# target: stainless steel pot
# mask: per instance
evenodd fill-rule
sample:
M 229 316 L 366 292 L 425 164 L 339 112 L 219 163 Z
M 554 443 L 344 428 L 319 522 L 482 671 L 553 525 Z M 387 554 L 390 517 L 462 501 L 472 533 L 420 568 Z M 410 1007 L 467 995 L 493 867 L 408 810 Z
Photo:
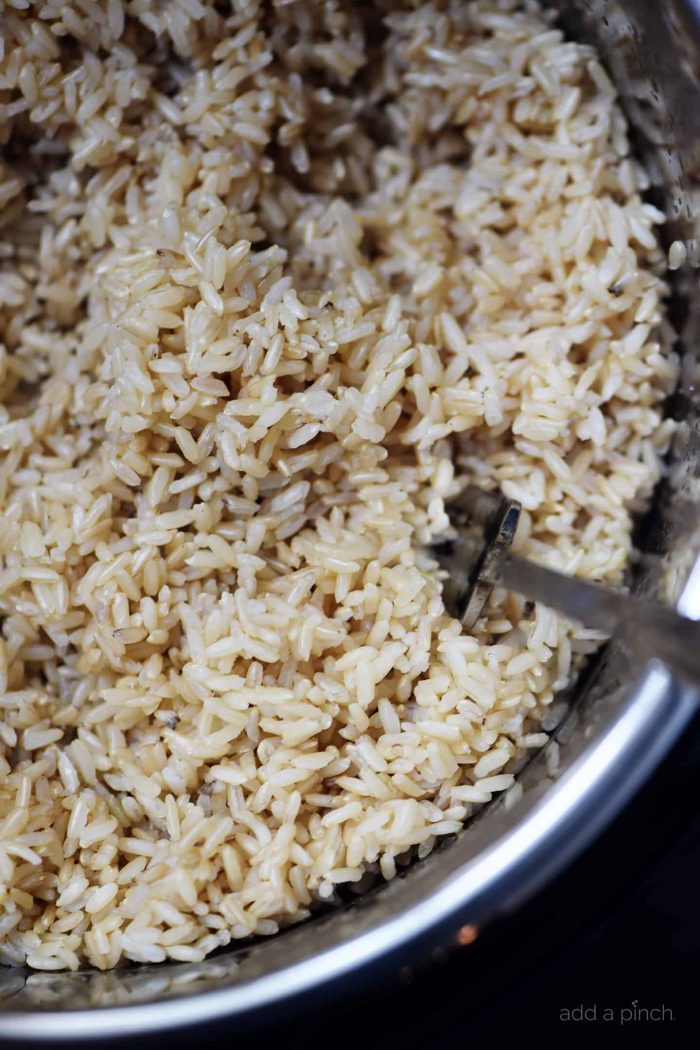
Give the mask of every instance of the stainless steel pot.
M 258 1009 L 346 975 L 411 947 L 416 938 L 444 941 L 466 923 L 481 924 L 515 909 L 569 861 L 615 816 L 663 757 L 687 724 L 698 698 L 679 686 L 661 665 L 631 666 L 623 652 L 610 645 L 570 704 L 549 748 L 530 763 L 507 796 L 483 811 L 464 833 L 387 885 L 360 899 L 281 935 L 198 963 L 143 966 L 107 973 L 46 974 L 0 969 L 0 1035 L 18 1038 L 99 1037 L 168 1028 Z M 695 353 L 700 315 L 697 273 L 700 256 L 695 219 L 700 173 L 700 0 L 557 0 L 564 24 L 574 36 L 595 42 L 615 79 L 669 218 L 668 239 L 686 239 L 690 264 L 678 276 L 675 308 L 685 356 L 681 388 L 670 410 L 683 421 L 672 456 L 671 469 L 647 524 L 638 587 L 658 591 L 688 615 L 700 618 L 699 448 L 700 368 Z M 548 773 L 554 748 L 560 750 L 557 773 Z

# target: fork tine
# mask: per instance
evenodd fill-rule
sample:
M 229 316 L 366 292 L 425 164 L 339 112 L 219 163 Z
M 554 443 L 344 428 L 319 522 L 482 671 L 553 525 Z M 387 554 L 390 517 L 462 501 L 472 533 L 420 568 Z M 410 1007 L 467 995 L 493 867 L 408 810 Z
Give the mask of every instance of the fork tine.
M 513 542 L 521 511 L 521 505 L 497 492 L 490 492 L 470 484 L 446 508 L 457 536 L 432 549 L 448 575 L 443 587 L 443 595 L 446 607 L 469 629 L 478 621 L 498 579 L 498 564 Z

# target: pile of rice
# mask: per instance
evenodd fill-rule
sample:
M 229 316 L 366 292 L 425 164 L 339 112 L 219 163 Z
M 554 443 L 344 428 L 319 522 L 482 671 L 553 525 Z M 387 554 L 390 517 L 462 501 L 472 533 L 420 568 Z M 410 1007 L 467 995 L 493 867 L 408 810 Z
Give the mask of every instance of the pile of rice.
M 447 526 L 444 503 L 468 478 L 524 503 L 520 550 L 568 573 L 619 584 L 630 549 L 631 518 L 650 497 L 671 432 L 661 407 L 677 376 L 663 304 L 665 263 L 655 229 L 664 216 L 642 198 L 648 178 L 630 153 L 626 125 L 607 77 L 590 48 L 566 40 L 531 0 L 377 3 L 231 0 L 5 0 L 1 35 L 0 296 L 0 957 L 46 970 L 136 961 L 197 960 L 233 939 L 276 932 L 337 895 L 339 885 L 395 876 L 397 865 L 459 829 L 474 807 L 511 784 L 518 759 L 545 742 L 548 710 L 597 641 L 593 634 L 502 592 L 471 634 L 444 611 L 439 573 L 424 546 Z

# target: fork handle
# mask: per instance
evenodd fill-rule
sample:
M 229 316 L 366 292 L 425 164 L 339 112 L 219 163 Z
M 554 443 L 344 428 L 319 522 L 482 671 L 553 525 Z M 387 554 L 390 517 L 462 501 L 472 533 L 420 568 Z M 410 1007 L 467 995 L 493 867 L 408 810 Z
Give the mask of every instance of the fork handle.
M 500 558 L 498 568 L 498 583 L 558 611 L 590 628 L 623 638 L 646 658 L 658 658 L 673 672 L 694 685 L 700 685 L 700 622 L 688 619 L 666 605 L 598 584 L 574 578 L 508 553 Z

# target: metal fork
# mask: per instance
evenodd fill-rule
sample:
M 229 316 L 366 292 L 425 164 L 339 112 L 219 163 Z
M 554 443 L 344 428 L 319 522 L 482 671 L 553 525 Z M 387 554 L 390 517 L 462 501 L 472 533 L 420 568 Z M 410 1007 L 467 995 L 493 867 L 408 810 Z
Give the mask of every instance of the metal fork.
M 470 629 L 481 616 L 494 587 L 501 586 L 554 609 L 590 628 L 623 639 L 647 659 L 657 657 L 679 676 L 695 684 L 700 684 L 700 622 L 688 619 L 666 605 L 598 584 L 571 577 L 522 558 L 510 551 L 521 512 L 521 504 L 498 493 L 488 492 L 476 486 L 468 486 L 446 508 L 455 532 L 454 537 L 434 544 L 432 549 L 447 574 L 443 589 L 446 607 Z

